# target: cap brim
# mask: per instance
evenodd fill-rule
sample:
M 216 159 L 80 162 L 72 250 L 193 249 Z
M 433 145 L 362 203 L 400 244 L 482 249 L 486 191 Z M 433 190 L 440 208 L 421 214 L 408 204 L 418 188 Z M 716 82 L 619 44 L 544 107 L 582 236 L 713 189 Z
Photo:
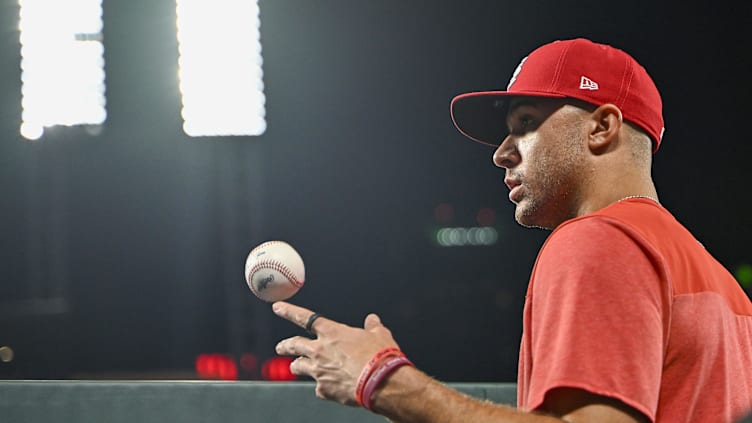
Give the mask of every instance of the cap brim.
M 453 98 L 450 105 L 451 117 L 456 128 L 465 136 L 477 142 L 492 146 L 498 146 L 508 134 L 506 119 L 509 105 L 511 98 L 524 96 L 556 98 L 562 98 L 566 96 L 555 94 L 535 92 L 512 91 L 485 91 L 461 94 Z

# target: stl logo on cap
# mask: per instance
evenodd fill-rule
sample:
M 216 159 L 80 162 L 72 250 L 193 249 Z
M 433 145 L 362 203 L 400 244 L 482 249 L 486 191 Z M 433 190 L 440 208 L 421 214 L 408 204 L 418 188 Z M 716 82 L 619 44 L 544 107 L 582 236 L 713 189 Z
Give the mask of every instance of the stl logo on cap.
M 527 59 L 529 57 L 525 56 L 521 61 L 516 68 L 508 84 L 506 89 L 508 91 L 517 79 L 518 76 L 521 71 L 523 65 Z

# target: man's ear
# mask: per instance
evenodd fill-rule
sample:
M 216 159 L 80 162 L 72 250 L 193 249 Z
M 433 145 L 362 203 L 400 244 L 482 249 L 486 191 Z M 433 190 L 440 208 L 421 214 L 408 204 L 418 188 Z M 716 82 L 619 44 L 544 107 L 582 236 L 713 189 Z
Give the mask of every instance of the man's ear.
M 590 150 L 594 153 L 599 154 L 610 150 L 615 147 L 619 140 L 618 136 L 624 123 L 621 111 L 618 107 L 611 103 L 607 103 L 596 108 L 591 114 L 591 118 L 594 124 L 589 135 L 588 145 Z

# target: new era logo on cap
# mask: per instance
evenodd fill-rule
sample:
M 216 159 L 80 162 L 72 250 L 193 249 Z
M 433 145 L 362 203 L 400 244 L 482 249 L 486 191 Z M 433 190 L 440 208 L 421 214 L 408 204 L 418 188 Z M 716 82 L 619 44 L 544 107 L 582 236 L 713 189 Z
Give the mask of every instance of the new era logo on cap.
M 599 88 L 599 84 L 594 81 L 584 76 L 581 76 L 580 84 L 579 88 L 581 89 L 590 90 L 598 90 Z

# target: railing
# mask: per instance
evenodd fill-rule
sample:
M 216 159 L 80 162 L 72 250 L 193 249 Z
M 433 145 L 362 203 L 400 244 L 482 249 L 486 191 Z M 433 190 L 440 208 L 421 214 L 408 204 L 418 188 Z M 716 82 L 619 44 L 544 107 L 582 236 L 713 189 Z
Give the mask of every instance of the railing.
M 375 422 L 385 423 L 385 419 L 363 409 L 343 406 L 315 398 L 313 382 L 254 382 L 172 381 L 0 381 L 0 421 L 11 423 L 87 423 L 91 422 L 124 423 L 199 423 L 235 423 L 268 422 L 273 423 L 332 422 L 362 423 Z M 516 401 L 516 384 L 477 383 L 451 383 L 447 385 L 472 396 L 512 406 Z

